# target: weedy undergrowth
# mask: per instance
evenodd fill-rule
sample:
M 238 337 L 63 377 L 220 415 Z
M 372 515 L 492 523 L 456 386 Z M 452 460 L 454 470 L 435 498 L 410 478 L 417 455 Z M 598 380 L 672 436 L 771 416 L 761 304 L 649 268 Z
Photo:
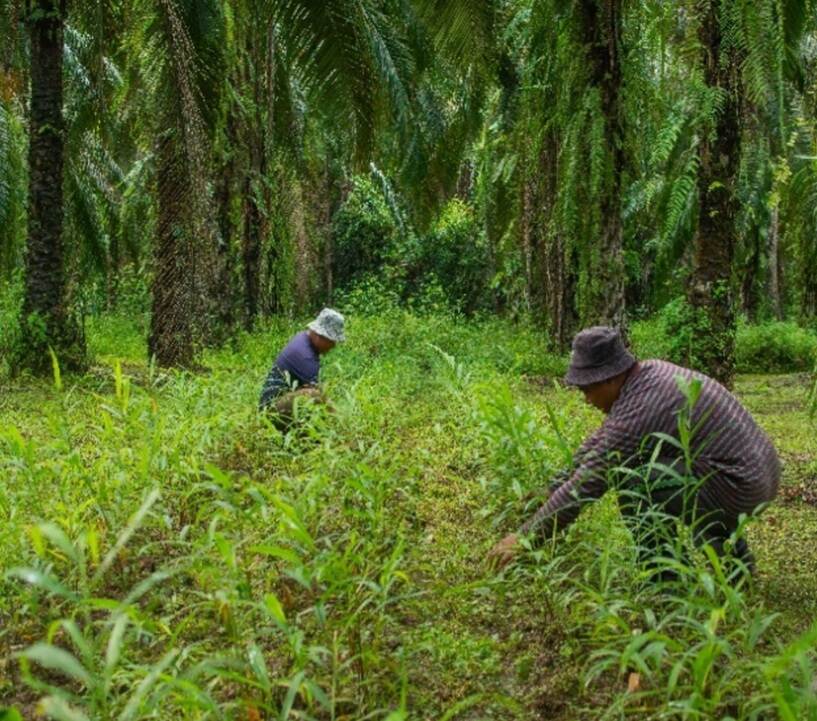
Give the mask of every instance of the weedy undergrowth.
M 363 719 L 464 718 L 533 719 L 662 718 L 809 719 L 813 714 L 814 636 L 782 633 L 775 609 L 749 583 L 732 584 L 740 565 L 704 555 L 684 529 L 665 540 L 657 568 L 677 572 L 675 584 L 650 584 L 629 529 L 622 523 L 613 494 L 585 512 L 564 538 L 551 539 L 527 553 L 528 561 L 495 576 L 484 564 L 484 554 L 502 534 L 517 527 L 546 496 L 548 482 L 600 419 L 572 392 L 543 383 L 563 361 L 547 355 L 545 339 L 508 324 L 395 315 L 356 320 L 348 344 L 326 358 L 324 382 L 334 409 L 309 409 L 292 432 L 282 433 L 255 411 L 260 385 L 276 350 L 296 328 L 281 321 L 205 358 L 207 373 L 159 371 L 139 358 L 118 359 L 111 353 L 82 377 L 63 372 L 46 384 L 28 380 L 6 390 L 0 434 L 0 544 L 3 669 L 0 696 L 26 718 L 40 710 L 55 719 Z M 91 341 L 109 353 L 123 324 Z M 751 535 L 764 516 L 738 531 Z

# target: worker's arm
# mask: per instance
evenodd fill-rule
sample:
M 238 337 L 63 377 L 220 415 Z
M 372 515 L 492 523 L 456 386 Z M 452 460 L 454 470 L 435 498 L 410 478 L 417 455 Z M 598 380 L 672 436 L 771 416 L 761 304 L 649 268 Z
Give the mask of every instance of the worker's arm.
M 640 420 L 637 413 L 629 413 L 623 410 L 614 417 L 608 417 L 601 427 L 584 442 L 575 456 L 575 467 L 564 482 L 552 485 L 549 498 L 517 532 L 507 536 L 494 546 L 488 557 L 491 564 L 502 567 L 511 562 L 519 551 L 519 538 L 523 536 L 533 536 L 538 539 L 546 538 L 566 527 L 575 520 L 584 504 L 602 496 L 608 488 L 608 478 L 612 468 L 626 464 L 635 454 L 639 447 L 642 432 Z

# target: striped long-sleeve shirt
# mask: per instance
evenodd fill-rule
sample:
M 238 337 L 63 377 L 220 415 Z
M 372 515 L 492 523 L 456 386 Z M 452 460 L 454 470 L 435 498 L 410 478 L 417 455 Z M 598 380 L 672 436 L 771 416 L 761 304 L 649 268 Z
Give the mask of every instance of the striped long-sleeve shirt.
M 610 472 L 617 467 L 636 468 L 648 462 L 658 440 L 656 432 L 679 439 L 679 414 L 688 404 L 678 382 L 679 378 L 688 383 L 694 379 L 702 381 L 700 395 L 692 411 L 689 426 L 696 429 L 691 442 L 692 472 L 702 483 L 698 492 L 699 503 L 711 509 L 721 509 L 729 516 L 735 518 L 741 513 L 750 513 L 776 496 L 780 474 L 779 460 L 770 440 L 739 401 L 718 382 L 702 374 L 660 360 L 647 360 L 636 365 L 625 382 L 617 399 L 601 427 L 584 442 L 574 457 L 574 468 L 564 483 L 554 490 L 548 500 L 521 529 L 520 533 L 536 532 L 546 535 L 569 524 L 578 516 L 582 503 L 602 496 L 608 488 Z M 681 456 L 681 451 L 665 440 L 659 450 L 664 463 Z

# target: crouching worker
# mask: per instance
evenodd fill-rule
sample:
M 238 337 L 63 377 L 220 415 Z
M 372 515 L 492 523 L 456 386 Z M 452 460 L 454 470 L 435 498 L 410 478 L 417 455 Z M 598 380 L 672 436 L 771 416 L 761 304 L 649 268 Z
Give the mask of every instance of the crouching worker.
M 323 397 L 318 387 L 320 367 L 320 356 L 332 350 L 336 344 L 345 341 L 343 316 L 333 309 L 325 308 L 308 326 L 306 330 L 296 334 L 278 355 L 264 383 L 259 402 L 259 409 L 263 411 L 274 411 L 276 415 L 276 425 L 281 430 L 288 428 L 294 417 L 294 407 L 300 400 L 324 403 Z
M 739 401 L 719 383 L 703 374 L 659 360 L 637 361 L 625 347 L 617 330 L 596 326 L 579 333 L 574 340 L 566 382 L 582 390 L 586 401 L 607 415 L 601 427 L 584 442 L 574 458 L 573 470 L 563 473 L 561 483 L 553 484 L 548 501 L 517 532 L 504 538 L 489 552 L 489 560 L 501 568 L 513 560 L 520 549 L 519 536 L 548 537 L 576 520 L 583 502 L 600 498 L 607 490 L 614 475 L 619 476 L 619 506 L 638 544 L 639 560 L 659 578 L 670 580 L 676 575 L 670 570 L 656 574 L 655 561 L 668 537 L 677 532 L 675 518 L 691 525 L 696 544 L 708 543 L 721 556 L 726 542 L 737 528 L 741 514 L 749 515 L 776 496 L 781 472 L 774 446 Z M 691 406 L 680 385 L 700 381 L 700 394 L 692 407 L 688 425 L 693 431 L 688 455 L 666 437 L 679 439 L 679 414 Z M 744 537 L 735 542 L 734 553 L 751 573 L 754 562 Z M 665 527 L 644 534 L 644 524 L 661 524 Z

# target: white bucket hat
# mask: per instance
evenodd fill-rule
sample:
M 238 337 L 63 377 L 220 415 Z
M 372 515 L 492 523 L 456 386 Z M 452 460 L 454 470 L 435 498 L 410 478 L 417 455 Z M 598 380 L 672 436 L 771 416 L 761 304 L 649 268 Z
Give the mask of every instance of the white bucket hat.
M 307 327 L 316 333 L 334 342 L 345 342 L 344 325 L 344 316 L 335 310 L 330 308 L 323 308 L 315 320 L 310 323 Z

